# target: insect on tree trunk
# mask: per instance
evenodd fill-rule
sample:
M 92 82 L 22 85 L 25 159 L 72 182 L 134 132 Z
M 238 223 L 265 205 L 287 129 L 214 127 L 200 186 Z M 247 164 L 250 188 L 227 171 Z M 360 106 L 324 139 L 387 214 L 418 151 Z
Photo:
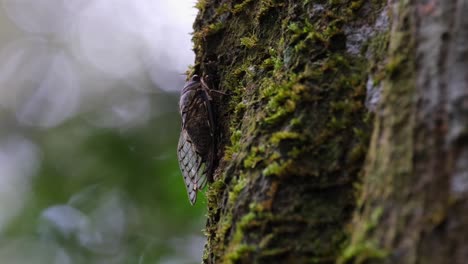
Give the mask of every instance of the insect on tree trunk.
M 217 146 L 213 154 L 215 163 L 214 180 L 206 192 L 208 202 L 207 241 L 203 263 L 459 263 L 466 258 L 467 218 L 463 212 L 466 207 L 468 152 L 467 142 L 468 120 L 467 87 L 468 39 L 467 0 L 449 1 L 377 1 L 344 0 L 276 1 L 263 0 L 225 1 L 204 0 L 197 3 L 199 11 L 194 27 L 195 74 L 211 76 L 213 87 L 229 94 L 212 100 L 214 125 L 218 131 L 214 136 Z
M 197 197 L 197 192 L 205 186 L 208 181 L 212 181 L 212 177 L 214 161 L 214 153 L 216 145 L 215 136 L 215 126 L 213 117 L 212 100 L 210 94 L 210 90 L 203 79 L 195 74 L 182 90 L 179 104 L 180 112 L 182 119 L 182 124 L 177 153 L 181 171 L 183 175 L 190 203 L 193 205 L 196 201 Z

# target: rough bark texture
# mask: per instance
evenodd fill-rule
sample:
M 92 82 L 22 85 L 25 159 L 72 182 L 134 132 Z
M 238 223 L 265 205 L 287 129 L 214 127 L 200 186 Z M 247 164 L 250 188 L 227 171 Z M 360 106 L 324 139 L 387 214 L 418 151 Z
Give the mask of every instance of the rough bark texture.
M 208 240 L 203 261 L 209 263 L 334 263 L 346 245 L 349 237 L 347 228 L 356 204 L 359 176 L 368 146 L 372 116 L 366 108 L 366 89 L 372 92 L 378 89 L 384 70 L 380 62 L 386 49 L 388 19 L 384 1 L 314 0 L 310 1 L 248 0 L 198 1 L 199 14 L 195 23 L 194 41 L 196 56 L 195 74 L 208 74 L 213 88 L 230 94 L 226 96 L 215 96 L 216 116 L 220 132 L 218 150 L 219 165 L 215 174 L 216 179 L 207 192 L 209 209 L 206 233 Z M 374 99 L 368 98 L 370 108 Z
M 468 251 L 468 144 L 468 0 L 448 1 L 434 0 L 426 1 L 394 1 L 391 8 L 393 20 L 386 78 L 383 83 L 382 102 L 376 120 L 369 153 L 367 158 L 363 192 L 361 198 L 361 209 L 354 222 L 352 243 L 348 246 L 343 262 L 360 263 L 467 263 Z

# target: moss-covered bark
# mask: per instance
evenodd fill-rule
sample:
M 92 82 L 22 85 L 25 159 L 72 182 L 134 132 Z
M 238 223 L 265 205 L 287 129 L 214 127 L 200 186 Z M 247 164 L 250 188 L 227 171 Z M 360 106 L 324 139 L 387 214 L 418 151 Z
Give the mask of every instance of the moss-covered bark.
M 402 1 L 394 2 L 392 7 L 393 21 L 386 77 L 384 81 L 382 102 L 376 120 L 367 162 L 360 208 L 353 224 L 353 239 L 340 260 L 347 263 L 466 263 L 468 252 L 468 220 L 466 212 L 468 205 L 468 57 L 468 1 Z
M 216 113 L 219 130 L 218 165 L 214 181 L 207 190 L 209 212 L 206 233 L 208 238 L 204 259 L 204 263 L 334 263 L 349 239 L 346 229 L 355 206 L 358 177 L 368 146 L 371 116 L 365 106 L 366 88 L 378 87 L 384 68 L 377 61 L 383 60 L 382 54 L 386 48 L 385 1 L 317 0 L 294 1 L 264 0 L 225 1 L 200 0 L 197 5 L 199 13 L 195 23 L 194 41 L 196 57 L 195 73 L 209 75 L 213 88 L 228 92 L 227 96 L 215 97 Z

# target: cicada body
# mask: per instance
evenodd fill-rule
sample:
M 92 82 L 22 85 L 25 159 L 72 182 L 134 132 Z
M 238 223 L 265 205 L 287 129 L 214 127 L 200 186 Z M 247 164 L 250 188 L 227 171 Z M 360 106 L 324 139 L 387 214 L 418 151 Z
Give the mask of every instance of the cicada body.
M 177 151 L 179 164 L 184 180 L 190 203 L 193 205 L 196 201 L 198 190 L 202 189 L 212 177 L 215 146 L 215 130 L 212 106 L 212 100 L 210 94 L 210 90 L 202 79 L 195 75 L 187 82 L 182 91 L 179 103 L 179 109 L 182 119 L 182 126 Z

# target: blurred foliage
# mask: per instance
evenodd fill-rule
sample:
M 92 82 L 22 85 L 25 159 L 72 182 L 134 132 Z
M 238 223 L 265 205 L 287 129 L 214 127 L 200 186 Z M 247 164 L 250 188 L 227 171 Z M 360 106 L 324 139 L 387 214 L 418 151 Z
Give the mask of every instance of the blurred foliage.
M 22 210 L 4 230 L 0 240 L 0 262 L 15 259 L 14 263 L 42 263 L 198 263 L 202 255 L 205 201 L 202 194 L 195 207 L 190 206 L 176 159 L 176 149 L 180 126 L 180 119 L 177 110 L 178 95 L 160 93 L 151 95 L 151 103 L 158 106 L 147 123 L 125 128 L 102 128 L 92 124 L 92 113 L 79 115 L 58 127 L 40 130 L 27 131 L 27 136 L 36 143 L 40 151 L 41 162 L 39 170 L 32 180 L 31 192 Z

